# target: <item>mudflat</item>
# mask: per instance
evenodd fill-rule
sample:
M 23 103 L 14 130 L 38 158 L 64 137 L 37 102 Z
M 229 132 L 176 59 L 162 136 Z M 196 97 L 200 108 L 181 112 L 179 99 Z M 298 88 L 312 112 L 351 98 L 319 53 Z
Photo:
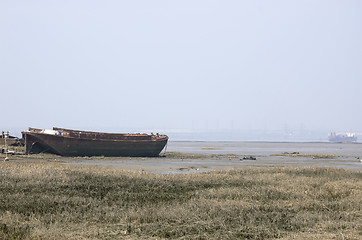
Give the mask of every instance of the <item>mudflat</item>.
M 260 166 L 277 167 L 289 166 L 294 167 L 326 167 L 341 168 L 361 172 L 362 170 L 362 143 L 339 143 L 317 142 L 296 143 L 290 142 L 174 142 L 170 141 L 160 157 L 151 158 L 129 157 L 64 157 L 48 154 L 10 156 L 10 161 L 51 161 L 63 163 L 63 164 L 96 166 L 104 168 L 120 169 L 165 174 L 204 172 L 219 170 L 248 168 Z

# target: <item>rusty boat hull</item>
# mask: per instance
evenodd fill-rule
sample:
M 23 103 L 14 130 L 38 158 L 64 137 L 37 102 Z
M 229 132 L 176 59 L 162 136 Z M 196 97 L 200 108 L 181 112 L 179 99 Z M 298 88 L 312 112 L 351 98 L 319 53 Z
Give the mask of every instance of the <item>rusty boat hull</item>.
M 25 142 L 26 152 L 27 154 L 34 153 L 49 152 L 63 156 L 119 156 L 142 157 L 153 157 L 158 156 L 168 142 L 168 136 L 164 135 L 134 134 L 125 134 L 109 133 L 82 131 L 58 128 L 53 128 L 52 132 L 50 133 L 40 129 L 29 128 L 29 131 L 22 132 Z

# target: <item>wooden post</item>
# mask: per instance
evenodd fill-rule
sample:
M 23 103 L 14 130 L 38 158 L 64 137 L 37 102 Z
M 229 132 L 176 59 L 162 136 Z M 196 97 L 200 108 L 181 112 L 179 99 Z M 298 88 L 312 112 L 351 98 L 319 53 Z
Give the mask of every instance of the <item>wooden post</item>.
M 25 150 L 25 154 L 28 155 L 29 153 L 28 152 L 27 139 L 27 134 L 23 134 L 24 138 Z
M 8 157 L 8 153 L 7 155 L 8 152 L 7 139 L 9 135 L 9 134 L 8 130 L 7 133 L 4 134 L 4 138 L 5 148 L 5 153 L 6 155 L 4 161 L 8 161 L 9 160 Z

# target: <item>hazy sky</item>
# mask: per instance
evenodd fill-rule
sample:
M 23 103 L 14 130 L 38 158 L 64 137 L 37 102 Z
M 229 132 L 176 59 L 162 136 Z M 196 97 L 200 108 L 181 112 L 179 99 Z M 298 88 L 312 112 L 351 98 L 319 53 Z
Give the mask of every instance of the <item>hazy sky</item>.
M 95 130 L 129 131 L 137 129 L 169 129 L 188 130 L 211 129 L 271 129 L 296 128 L 362 132 L 362 1 L 358 0 L 243 1 L 239 0 L 221 1 L 152 1 L 146 0 L 124 1 L 114 0 L 28 1 L 0 0 L 0 64 L 1 110 L 0 129 L 25 129 L 29 126 L 43 128 L 55 126 L 71 128 Z

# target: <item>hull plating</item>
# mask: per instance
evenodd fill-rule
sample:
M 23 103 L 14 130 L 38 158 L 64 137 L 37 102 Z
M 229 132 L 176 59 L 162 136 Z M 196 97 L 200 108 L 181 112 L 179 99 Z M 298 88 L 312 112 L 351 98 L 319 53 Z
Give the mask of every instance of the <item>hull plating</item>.
M 94 139 L 70 137 L 31 132 L 23 132 L 24 138 L 26 142 L 26 152 L 30 153 L 49 152 L 64 156 L 146 156 L 144 157 L 158 156 L 168 141 L 168 137 L 157 138 L 148 140 L 125 140 L 103 139 Z

